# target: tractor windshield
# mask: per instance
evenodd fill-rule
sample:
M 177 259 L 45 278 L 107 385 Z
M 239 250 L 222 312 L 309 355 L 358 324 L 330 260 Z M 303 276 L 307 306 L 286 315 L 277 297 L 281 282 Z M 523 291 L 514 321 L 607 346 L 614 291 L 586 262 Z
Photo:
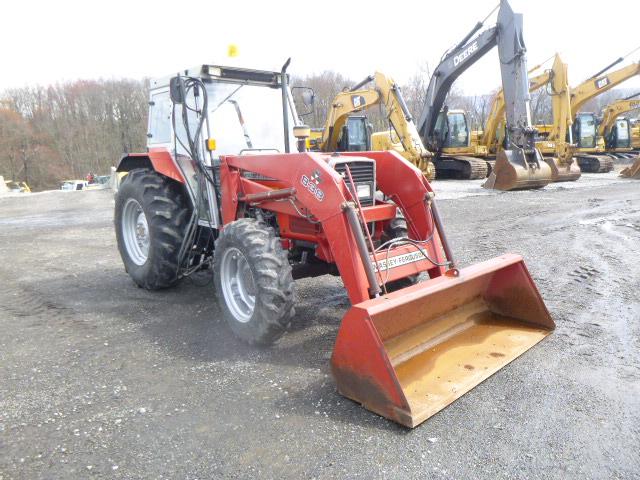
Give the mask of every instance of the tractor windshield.
M 214 82 L 207 85 L 208 94 L 210 137 L 216 140 L 216 149 L 213 155 L 236 155 L 244 153 L 263 153 L 284 152 L 282 94 L 280 89 L 261 85 L 241 84 L 234 84 L 218 82 Z M 289 110 L 289 122 L 290 130 L 294 123 Z M 295 145 L 295 138 L 290 134 L 290 145 Z

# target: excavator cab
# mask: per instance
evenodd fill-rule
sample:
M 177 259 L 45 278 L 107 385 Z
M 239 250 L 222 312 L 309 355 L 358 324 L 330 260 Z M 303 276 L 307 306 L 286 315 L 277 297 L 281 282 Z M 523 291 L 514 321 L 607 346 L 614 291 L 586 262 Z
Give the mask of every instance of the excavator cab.
M 439 115 L 436 124 L 435 131 L 440 143 L 441 148 L 463 148 L 470 146 L 470 132 L 466 112 L 462 110 L 450 110 L 444 109 Z
M 348 117 L 347 121 L 343 127 L 338 141 L 336 150 L 342 152 L 350 151 L 355 152 L 371 150 L 371 140 L 372 128 L 366 116 L 362 115 L 353 115 Z
M 573 127 L 574 139 L 578 148 L 596 148 L 597 142 L 597 122 L 594 113 L 579 113 L 576 117 Z
M 632 147 L 631 142 L 631 126 L 629 120 L 625 118 L 617 118 L 614 125 L 611 129 L 605 140 L 608 148 L 615 149 L 629 149 Z

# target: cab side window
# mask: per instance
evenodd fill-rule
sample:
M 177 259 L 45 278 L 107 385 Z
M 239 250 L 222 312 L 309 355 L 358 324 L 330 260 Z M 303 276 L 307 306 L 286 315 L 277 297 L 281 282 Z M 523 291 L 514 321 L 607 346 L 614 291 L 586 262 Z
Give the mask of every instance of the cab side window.
M 168 91 L 151 95 L 151 101 L 149 125 L 149 143 L 154 144 L 171 143 L 171 115 L 172 113 L 171 102 Z

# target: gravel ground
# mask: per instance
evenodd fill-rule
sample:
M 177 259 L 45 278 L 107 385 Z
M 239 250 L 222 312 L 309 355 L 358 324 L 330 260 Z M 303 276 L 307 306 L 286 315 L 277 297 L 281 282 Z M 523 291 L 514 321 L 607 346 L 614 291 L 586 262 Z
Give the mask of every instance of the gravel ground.
M 508 252 L 522 253 L 557 324 L 555 333 L 418 428 L 408 431 L 336 394 L 328 363 L 339 322 L 349 303 L 339 279 L 327 276 L 298 282 L 299 312 L 291 332 L 273 349 L 256 349 L 237 342 L 220 318 L 213 289 L 204 276 L 182 282 L 177 288 L 155 293 L 136 288 L 125 273 L 116 249 L 112 223 L 113 198 L 109 191 L 55 192 L 0 199 L 0 479 L 73 478 L 488 478 L 640 478 L 640 268 L 640 182 L 618 179 L 613 175 L 587 175 L 575 184 L 554 185 L 539 191 L 502 193 L 481 191 L 473 182 L 437 182 L 445 225 L 462 266 Z

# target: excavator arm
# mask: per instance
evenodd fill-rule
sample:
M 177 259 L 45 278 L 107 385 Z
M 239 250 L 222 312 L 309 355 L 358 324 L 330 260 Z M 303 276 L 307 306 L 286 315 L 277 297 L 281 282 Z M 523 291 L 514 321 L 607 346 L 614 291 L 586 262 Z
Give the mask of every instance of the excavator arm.
M 553 158 L 544 158 L 551 169 L 553 181 L 576 181 L 580 176 L 580 171 L 573 159 L 575 149 L 571 135 L 572 115 L 570 101 L 570 89 L 568 81 L 568 68 L 557 53 L 551 68 L 536 76 L 529 79 L 529 91 L 533 92 L 547 85 L 549 94 L 552 100 L 553 124 L 546 141 L 537 144 L 550 145 Z M 504 118 L 504 96 L 502 90 L 496 94 L 483 136 L 483 141 L 488 148 L 497 147 L 496 134 L 498 128 Z M 541 67 L 537 65 L 529 73 Z
M 363 110 L 371 106 L 382 103 L 385 107 L 387 118 L 401 144 L 401 154 L 421 169 L 424 174 L 431 179 L 435 176 L 433 167 L 429 160 L 431 153 L 424 147 L 402 94 L 400 88 L 393 79 L 380 72 L 375 72 L 349 90 L 339 93 L 335 98 L 326 121 L 320 146 L 320 150 L 326 152 L 335 151 L 342 129 L 350 115 Z M 373 88 L 365 88 L 369 83 L 373 83 Z
M 453 49 L 446 53 L 432 75 L 427 91 L 425 102 L 418 124 L 418 132 L 429 150 L 439 152 L 443 142 L 435 130 L 438 117 L 453 83 L 458 77 L 494 47 L 498 48 L 507 122 L 508 150 L 500 152 L 495 167 L 484 187 L 504 190 L 539 188 L 551 182 L 551 171 L 535 147 L 535 131 L 531 125 L 530 102 L 526 56 L 526 49 L 523 37 L 523 19 L 521 14 L 515 14 L 506 0 L 501 0 L 496 25 L 477 34 L 483 26 L 483 22 L 479 22 Z
M 481 140 L 481 144 L 485 146 L 491 151 L 495 151 L 496 136 L 499 127 L 504 121 L 505 110 L 504 93 L 501 88 L 496 94 L 493 99 Z M 534 92 L 549 82 L 552 74 L 551 71 L 547 70 L 541 74 L 529 79 L 529 91 Z M 530 74 L 540 68 L 540 66 L 536 66 L 529 71 Z
M 386 111 L 388 120 L 404 150 L 403 156 L 419 167 L 425 174 L 426 165 L 431 163 L 428 160 L 432 155 L 424 146 L 416 128 L 415 124 L 400 90 L 399 86 L 390 78 L 379 72 L 376 72 L 373 79 L 376 88 L 380 95 Z M 432 176 L 430 171 L 428 176 Z

